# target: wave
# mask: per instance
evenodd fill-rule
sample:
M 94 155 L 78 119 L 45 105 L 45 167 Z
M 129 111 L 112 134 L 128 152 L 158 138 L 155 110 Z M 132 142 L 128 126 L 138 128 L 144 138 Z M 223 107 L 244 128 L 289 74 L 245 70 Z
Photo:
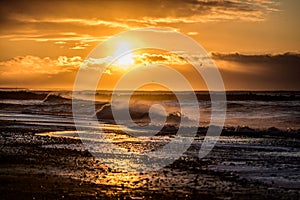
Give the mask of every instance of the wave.
M 300 140 L 300 129 L 285 129 L 285 130 L 274 127 L 266 128 L 253 128 L 246 126 L 226 126 L 222 128 L 221 129 L 221 136 L 235 136 L 258 137 L 258 138 L 265 137 L 280 137 L 299 138 Z M 159 130 L 161 130 L 156 133 L 156 135 L 163 135 L 161 136 L 170 135 L 176 135 L 179 129 L 179 127 L 174 125 L 166 124 L 162 128 L 154 125 L 145 127 L 142 127 L 144 131 Z M 213 130 L 215 129 L 213 128 L 219 129 L 218 126 L 211 125 L 211 126 L 185 127 L 181 127 L 183 133 L 191 133 L 196 127 L 197 131 L 196 136 L 206 136 L 209 127 Z M 133 130 L 141 130 L 141 127 L 137 126 L 135 127 L 129 127 Z M 143 132 L 141 132 L 141 137 L 143 134 Z
M 227 108 L 240 108 L 245 107 L 245 104 L 232 102 L 227 102 Z
M 21 90 L 0 90 L 0 112 L 19 112 L 35 114 L 68 115 L 72 115 L 72 103 L 78 105 L 80 114 L 84 117 L 88 117 L 96 115 L 99 121 L 106 123 L 119 123 L 119 121 L 125 125 L 133 121 L 140 126 L 158 125 L 162 127 L 166 124 L 177 127 L 181 124 L 193 126 L 199 115 L 198 108 L 200 109 L 200 124 L 202 126 L 208 126 L 211 116 L 211 101 L 200 100 L 198 105 L 190 101 L 191 92 L 180 92 L 180 95 L 185 95 L 184 100 L 180 103 L 176 100 L 172 100 L 174 94 L 170 92 L 137 92 L 130 100 L 130 117 L 126 116 L 125 118 L 115 122 L 112 114 L 110 100 L 110 91 L 97 91 L 96 96 L 91 92 L 80 91 L 80 95 L 75 95 L 77 99 L 72 102 L 72 91 L 43 91 Z M 247 126 L 255 128 L 267 128 L 273 126 L 284 130 L 288 128 L 299 129 L 300 92 L 227 92 L 227 108 L 225 125 L 230 126 Z M 124 104 L 125 100 L 130 93 L 120 92 L 120 99 L 117 99 L 118 105 L 113 104 L 115 110 L 121 115 L 126 111 L 128 114 L 128 105 Z M 209 97 L 209 92 L 197 92 L 198 97 L 204 99 Z M 87 113 L 86 106 L 92 105 L 94 109 Z M 107 97 L 96 98 L 103 93 Z M 180 114 L 181 108 L 187 112 Z M 162 94 L 164 98 L 155 99 Z M 253 99 L 251 100 L 238 100 L 240 99 Z M 159 104 L 161 107 L 154 107 Z M 184 120 L 186 116 L 190 117 Z M 297 102 L 293 100 L 299 99 Z M 125 94 L 126 98 L 123 98 Z M 264 98 L 264 100 L 258 100 Z
M 263 92 L 231 91 L 226 92 L 227 101 L 300 101 L 300 92 L 295 91 L 293 92 L 285 91 Z M 0 99 L 25 100 L 45 100 L 46 97 L 52 98 L 54 94 L 63 98 L 69 99 L 73 98 L 71 97 L 72 91 L 66 91 L 62 90 L 58 91 L 45 91 L 23 90 L 6 90 L 0 89 Z M 174 92 L 166 91 L 137 91 L 131 96 L 133 100 L 159 101 L 170 100 L 175 100 L 177 99 Z M 110 99 L 113 91 L 98 91 L 94 94 L 93 92 L 87 91 L 75 92 L 82 95 L 83 100 L 90 100 L 95 98 L 100 100 L 103 99 L 106 101 Z M 188 100 L 196 94 L 198 101 L 210 101 L 210 93 L 203 91 L 187 92 L 175 92 L 179 95 L 184 99 Z M 119 98 L 126 97 L 132 93 L 128 91 L 118 91 L 114 93 L 116 93 Z M 222 93 L 216 92 L 211 92 L 217 95 Z
M 269 91 L 259 92 L 237 91 L 227 91 L 226 96 L 228 101 L 295 101 L 300 100 L 300 91 Z M 159 100 L 157 101 L 166 100 L 176 100 L 175 93 L 180 96 L 184 99 L 188 100 L 195 95 L 199 101 L 210 101 L 210 94 L 218 95 L 222 95 L 224 93 L 218 92 L 198 91 L 192 92 L 194 91 L 183 91 L 179 92 L 163 91 L 137 91 L 133 93 L 132 98 L 139 100 Z M 132 93 L 129 91 L 118 91 L 114 93 L 116 93 L 120 98 L 125 97 Z M 98 91 L 95 96 L 110 96 L 112 92 L 106 91 Z
M 141 126 L 145 126 L 150 124 L 151 120 L 160 121 L 161 123 L 165 122 L 166 124 L 174 126 L 178 126 L 180 124 L 182 116 L 181 116 L 180 112 L 175 112 L 167 113 L 167 116 L 163 115 L 165 114 L 158 110 L 152 110 L 152 113 L 149 113 L 149 105 L 141 104 L 134 104 L 134 106 L 130 107 L 129 112 L 131 118 L 135 123 Z M 111 123 L 116 123 L 113 115 L 112 108 L 111 104 L 105 104 L 105 105 L 101 107 L 97 112 L 96 110 L 96 116 L 99 121 Z M 126 113 L 128 112 L 126 107 L 119 107 L 115 109 L 118 114 L 119 120 L 121 120 L 125 122 L 130 119 L 128 119 Z M 188 119 L 186 118 L 182 117 L 186 120 Z
M 227 126 L 223 127 L 221 135 L 224 136 L 232 136 L 239 135 L 237 136 L 257 137 L 268 137 L 272 136 L 299 138 L 300 138 L 300 129 L 285 129 L 285 130 L 274 127 L 266 128 L 253 128 L 246 126 L 239 126 L 233 127 L 235 126 Z M 209 127 L 199 127 L 198 130 L 198 134 L 201 135 L 205 135 L 208 128 Z
M 297 92 L 293 93 L 287 92 L 241 92 L 237 93 L 233 92 L 227 92 L 226 96 L 228 101 L 295 101 L 300 100 L 300 97 L 298 93 Z
M 34 92 L 23 90 L 25 91 L 0 91 L 0 99 L 5 100 L 3 99 L 10 100 L 42 100 L 46 98 L 48 94 L 48 92 Z
M 60 96 L 62 95 L 56 94 L 51 93 L 47 95 L 43 100 L 43 102 L 59 103 L 70 103 L 73 101 L 69 98 L 64 97 Z

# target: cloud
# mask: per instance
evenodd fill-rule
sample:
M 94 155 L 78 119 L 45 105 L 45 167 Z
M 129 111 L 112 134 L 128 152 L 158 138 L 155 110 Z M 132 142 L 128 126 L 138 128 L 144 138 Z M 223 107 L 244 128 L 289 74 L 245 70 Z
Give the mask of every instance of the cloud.
M 106 56 L 108 57 L 100 58 L 93 58 L 91 57 L 85 60 L 84 61 L 82 64 L 82 68 L 87 69 L 98 70 L 104 67 L 108 64 L 112 62 L 113 58 L 112 56 Z
M 66 44 L 66 42 L 64 41 L 59 41 L 55 42 L 55 44 Z
M 173 24 L 180 23 L 196 23 L 200 22 L 202 23 L 224 21 L 232 20 L 245 21 L 249 21 L 253 22 L 264 21 L 267 13 L 276 12 L 278 11 L 277 6 L 278 8 L 279 3 L 275 1 L 269 0 L 247 0 L 243 1 L 235 0 L 214 0 L 210 1 L 204 0 L 187 0 L 185 1 L 164 1 L 159 3 L 160 7 L 156 9 L 159 10 L 166 15 L 148 15 L 136 18 L 131 18 L 129 17 L 121 19 L 121 21 L 128 22 L 133 22 L 145 25 Z
M 70 0 L 52 2 L 44 1 L 0 1 L 0 21 L 1 25 L 0 34 L 0 39 L 6 39 L 10 41 L 27 41 L 56 43 L 59 42 L 68 42 L 67 47 L 73 50 L 82 50 L 87 47 L 73 44 L 82 41 L 92 46 L 106 39 L 110 36 L 121 31 L 127 30 L 138 27 L 161 27 L 179 30 L 182 24 L 204 23 L 226 21 L 252 21 L 250 22 L 265 21 L 267 13 L 277 12 L 278 3 L 274 0 L 247 0 L 243 1 L 233 0 L 184 0 L 162 1 L 158 0 L 150 1 L 147 0 L 137 1 L 68 1 Z M 195 36 L 197 33 L 192 31 L 188 33 Z M 71 29 L 74 34 L 68 34 Z
M 75 78 L 77 72 L 82 62 L 82 58 L 79 56 L 68 57 L 66 56 L 60 56 L 55 59 L 47 57 L 42 58 L 35 56 L 28 55 L 26 56 L 18 56 L 11 59 L 0 62 L 0 77 L 1 75 L 0 83 L 1 87 L 8 87 L 35 88 L 39 89 L 48 88 L 72 88 Z
M 300 71 L 300 54 L 296 53 L 290 53 L 271 55 L 245 55 L 237 53 L 233 54 L 212 53 L 212 57 L 215 61 L 217 65 L 220 69 L 227 85 L 230 88 L 240 89 L 245 88 L 251 89 L 260 88 L 268 89 L 287 90 L 300 90 L 300 81 L 299 77 Z
M 22 41 L 26 40 L 28 41 L 45 42 L 52 41 L 56 44 L 62 44 L 63 42 L 72 41 L 80 41 L 84 43 L 97 42 L 103 41 L 109 37 L 107 36 L 103 36 L 99 37 L 93 36 L 89 34 L 81 34 L 66 32 L 51 34 L 26 34 L 19 32 L 20 33 L 12 34 L 4 34 L 0 36 L 0 39 L 7 39 L 11 41 Z
M 216 53 L 211 53 L 212 57 L 215 59 L 229 61 L 235 62 L 250 63 L 260 63 L 279 64 L 299 64 L 300 58 L 300 54 L 298 53 L 294 53 L 286 52 L 288 53 L 281 54 L 277 54 L 251 55 L 245 55 L 237 53 L 228 54 Z
M 123 28 L 130 28 L 129 26 L 123 23 L 118 22 L 114 21 L 110 21 L 95 19 L 74 18 L 50 18 L 38 19 L 27 17 L 25 17 L 21 15 L 19 16 L 17 15 L 13 17 L 16 21 L 28 23 L 46 23 L 65 24 L 69 24 L 67 23 L 74 24 L 79 24 L 89 26 L 97 26 L 102 25 L 110 27 Z
M 236 53 L 229 54 L 219 53 L 212 53 L 211 56 L 218 67 L 222 75 L 226 89 L 251 90 L 255 89 L 268 90 L 300 90 L 300 82 L 299 78 L 300 70 L 300 53 L 290 53 L 271 55 L 247 55 Z M 77 71 L 81 67 L 92 72 L 99 73 L 103 70 L 104 75 L 109 75 L 107 81 L 111 81 L 118 77 L 118 68 L 110 67 L 104 68 L 113 61 L 113 56 L 108 56 L 104 58 L 91 58 L 84 60 L 79 56 L 68 57 L 66 56 L 60 56 L 56 58 L 42 57 L 28 55 L 26 56 L 18 56 L 14 58 L 0 62 L 0 74 L 1 76 L 0 83 L 2 87 L 48 87 L 46 88 L 68 86 L 68 88 L 72 88 Z M 186 61 L 179 56 L 165 53 L 142 53 L 139 55 L 134 55 L 135 64 L 153 64 L 180 65 L 180 69 L 185 69 Z M 201 62 L 205 63 L 206 57 L 192 55 Z
M 76 45 L 68 49 L 76 50 L 80 50 L 85 49 L 90 46 L 90 45 L 84 42 L 78 42 L 75 44 Z
M 163 24 L 206 22 L 230 20 L 249 21 L 264 21 L 267 13 L 277 12 L 279 3 L 274 0 L 213 0 L 209 1 L 205 0 L 171 0 L 167 1 L 155 0 L 151 1 L 145 0 L 139 1 L 85 1 L 55 1 L 55 3 L 44 1 L 37 2 L 35 1 L 22 1 L 18 2 L 10 1 L 1 1 L 0 18 L 1 24 L 5 25 L 13 22 L 17 25 L 25 24 L 31 26 L 35 24 L 39 25 L 46 24 L 79 24 L 85 26 L 102 27 L 100 26 L 115 28 L 129 29 L 135 26 L 145 26 Z
M 189 32 L 186 34 L 193 36 L 194 35 L 198 35 L 198 32 Z
M 68 57 L 64 56 L 60 56 L 56 59 L 52 59 L 48 57 L 41 58 L 34 56 L 28 55 L 26 56 L 20 56 L 4 61 L 0 62 L 0 72 L 1 76 L 19 76 L 36 74 L 39 75 L 52 75 L 60 73 L 66 73 L 76 71 L 80 66 L 82 62 L 82 58 L 80 56 Z
M 182 57 L 174 54 L 166 53 L 140 53 L 142 54 L 138 54 L 134 55 L 133 59 L 134 59 L 136 64 L 146 64 L 144 65 L 151 64 L 157 64 L 176 65 L 184 65 L 189 63 Z
M 78 56 L 69 57 L 65 56 L 60 56 L 54 59 L 47 57 L 42 58 L 36 56 L 29 55 L 25 56 L 19 56 L 0 62 L 0 77 L 1 75 L 0 83 L 1 87 L 44 88 L 64 88 L 68 89 L 72 88 L 75 80 L 76 75 L 79 69 L 80 68 L 88 73 L 100 73 L 103 68 L 103 74 L 108 75 L 113 75 L 116 71 L 112 68 L 105 68 L 112 60 L 112 56 L 108 56 L 104 58 L 89 58 L 83 61 L 82 57 Z M 87 77 L 86 81 L 90 81 L 90 77 Z

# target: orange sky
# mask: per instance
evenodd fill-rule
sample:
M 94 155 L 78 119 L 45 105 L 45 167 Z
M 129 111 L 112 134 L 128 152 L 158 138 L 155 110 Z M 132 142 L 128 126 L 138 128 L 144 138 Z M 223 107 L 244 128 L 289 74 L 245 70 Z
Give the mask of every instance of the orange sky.
M 171 28 L 188 35 L 201 44 L 212 56 L 220 70 L 223 77 L 226 89 L 249 90 L 300 90 L 298 77 L 300 58 L 299 54 L 300 44 L 299 37 L 300 33 L 299 14 L 300 1 L 296 0 L 282 1 L 276 0 L 250 0 L 240 1 L 234 0 L 194 1 L 58 1 L 34 1 L 1 1 L 0 14 L 1 25 L 0 32 L 0 46 L 1 50 L 0 59 L 0 87 L 44 88 L 72 88 L 77 70 L 91 50 L 98 44 L 117 33 L 139 27 L 156 27 Z M 107 78 L 113 80 L 113 74 Z

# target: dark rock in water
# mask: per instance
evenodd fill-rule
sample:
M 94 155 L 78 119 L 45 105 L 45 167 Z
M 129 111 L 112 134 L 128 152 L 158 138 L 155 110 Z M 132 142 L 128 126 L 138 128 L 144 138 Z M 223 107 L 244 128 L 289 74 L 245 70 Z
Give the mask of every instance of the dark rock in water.
M 58 103 L 71 102 L 71 99 L 66 98 L 59 95 L 53 94 L 48 94 L 47 97 L 42 101 L 45 102 L 49 102 Z

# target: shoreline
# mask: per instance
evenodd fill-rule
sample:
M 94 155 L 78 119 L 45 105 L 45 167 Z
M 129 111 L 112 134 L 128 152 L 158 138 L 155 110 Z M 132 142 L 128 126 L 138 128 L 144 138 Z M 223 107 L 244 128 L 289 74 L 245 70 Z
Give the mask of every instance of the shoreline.
M 93 199 L 115 199 L 119 198 L 134 199 L 163 199 L 167 198 L 192 199 L 204 198 L 217 199 L 223 198 L 236 199 L 265 199 L 269 198 L 276 199 L 298 199 L 300 195 L 299 188 L 280 183 L 281 176 L 278 172 L 278 178 L 266 172 L 266 178 L 274 179 L 273 183 L 256 179 L 247 178 L 247 173 L 240 173 L 239 170 L 246 166 L 254 167 L 259 166 L 262 171 L 271 164 L 281 166 L 281 164 L 299 166 L 295 171 L 289 172 L 297 175 L 295 180 L 300 179 L 299 157 L 287 157 L 282 162 L 276 161 L 277 157 L 271 156 L 264 157 L 264 152 L 269 150 L 264 146 L 272 140 L 275 149 L 269 151 L 287 151 L 281 150 L 284 146 L 299 149 L 300 143 L 299 138 L 275 137 L 271 140 L 257 136 L 254 139 L 255 143 L 239 147 L 239 140 L 250 138 L 244 135 L 228 136 L 223 136 L 219 143 L 210 154 L 208 158 L 198 159 L 193 156 L 198 147 L 196 143 L 189 148 L 190 155 L 183 156 L 172 164 L 156 172 L 144 173 L 127 173 L 108 168 L 96 159 L 87 151 L 75 150 L 71 148 L 54 148 L 55 144 L 72 145 L 80 145 L 80 140 L 58 137 L 40 136 L 36 135 L 41 132 L 75 130 L 70 127 L 49 127 L 49 129 L 33 129 L 29 126 L 25 128 L 13 128 L 16 123 L 10 122 L 7 124 L 1 123 L 1 145 L 0 152 L 1 160 L 0 179 L 1 185 L 0 189 L 1 199 L 14 199 L 21 196 L 25 199 L 55 198 L 78 199 L 84 198 Z M 247 151 L 252 152 L 254 147 L 261 158 L 255 160 Z M 238 154 L 245 155 L 245 158 L 237 158 Z M 53 148 L 44 148 L 48 145 L 54 145 Z M 248 164 L 244 165 L 242 159 L 246 160 Z M 288 173 L 282 175 L 293 177 Z M 273 169 L 270 173 L 277 174 Z M 244 153 L 239 152 L 242 147 Z M 228 143 L 226 140 L 234 140 Z

